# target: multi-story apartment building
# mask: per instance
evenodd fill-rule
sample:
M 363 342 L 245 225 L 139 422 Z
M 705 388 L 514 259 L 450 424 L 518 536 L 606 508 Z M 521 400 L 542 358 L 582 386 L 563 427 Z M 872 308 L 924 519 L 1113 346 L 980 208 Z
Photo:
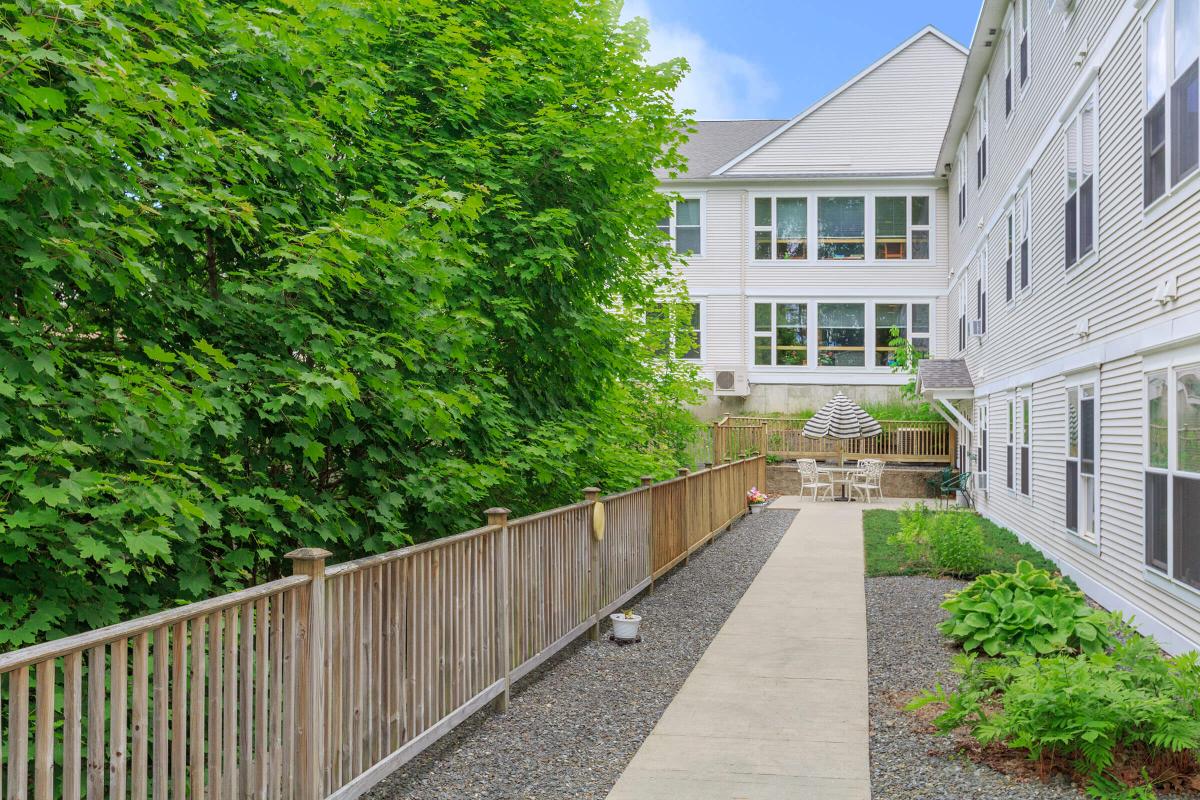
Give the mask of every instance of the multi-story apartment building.
M 664 188 L 696 201 L 700 246 L 684 270 L 696 303 L 705 370 L 735 370 L 754 406 L 786 404 L 799 384 L 850 386 L 867 393 L 893 382 L 879 329 L 894 320 L 933 354 L 920 370 L 919 387 L 959 428 L 962 468 L 975 474 L 978 509 L 1051 555 L 1087 592 L 1108 607 L 1125 611 L 1173 651 L 1200 648 L 1200 99 L 1200 0 L 985 0 L 968 50 L 927 28 L 819 105 L 788 122 L 703 123 L 690 148 L 707 156 Z M 739 151 L 723 161 L 713 155 L 722 148 Z

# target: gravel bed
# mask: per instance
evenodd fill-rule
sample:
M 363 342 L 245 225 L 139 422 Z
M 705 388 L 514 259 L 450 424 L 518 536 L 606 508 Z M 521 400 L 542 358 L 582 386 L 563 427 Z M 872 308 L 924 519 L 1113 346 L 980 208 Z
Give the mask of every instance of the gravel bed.
M 866 579 L 868 634 L 871 766 L 873 795 L 878 800 L 1078 800 L 1085 795 L 1061 774 L 1046 781 L 1007 775 L 973 761 L 958 752 L 952 739 L 934 734 L 932 726 L 901 710 L 908 699 L 939 682 L 952 687 L 955 682 L 948 668 L 956 648 L 937 631 L 936 624 L 948 616 L 940 606 L 945 594 L 965 586 L 963 581 L 922 577 L 883 577 Z M 1198 800 L 1200 794 L 1171 795 L 1172 800 Z
M 908 699 L 939 681 L 950 685 L 949 664 L 955 649 L 935 628 L 947 613 L 939 607 L 946 593 L 966 585 L 962 581 L 921 577 L 882 577 L 866 579 L 872 788 L 874 797 L 886 800 L 1076 800 L 1082 795 L 1067 779 L 1056 777 L 1048 783 L 1015 778 L 977 764 L 957 752 L 950 738 L 934 735 L 931 727 L 901 709 Z
M 472 717 L 380 784 L 368 795 L 376 800 L 420 800 L 604 798 L 686 679 L 794 518 L 794 511 L 769 511 L 745 517 L 656 586 L 654 594 L 638 597 L 633 606 L 644 618 L 641 644 L 622 648 L 602 639 L 598 644 L 581 638 L 515 686 L 509 710 L 502 714 L 486 710 Z

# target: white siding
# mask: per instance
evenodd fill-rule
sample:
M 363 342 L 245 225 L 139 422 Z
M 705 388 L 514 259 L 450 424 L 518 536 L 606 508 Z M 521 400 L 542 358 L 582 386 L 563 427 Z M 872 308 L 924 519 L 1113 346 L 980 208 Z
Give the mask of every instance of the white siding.
M 726 175 L 793 174 L 812 172 L 933 172 L 965 59 L 963 53 L 933 33 L 927 33 L 852 84 L 756 152 L 730 168 Z

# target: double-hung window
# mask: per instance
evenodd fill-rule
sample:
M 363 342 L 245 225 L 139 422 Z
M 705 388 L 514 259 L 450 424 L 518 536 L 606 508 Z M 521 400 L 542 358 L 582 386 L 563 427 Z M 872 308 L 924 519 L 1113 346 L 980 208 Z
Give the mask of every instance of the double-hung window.
M 865 215 L 865 198 L 860 196 L 817 197 L 818 210 L 817 221 L 818 245 L 818 260 L 864 260 L 866 244 Z
M 1005 270 L 1005 301 L 1012 301 L 1014 294 L 1014 275 L 1015 215 L 1014 208 L 1010 207 L 1005 216 L 1006 265 Z
M 672 214 L 660 220 L 657 227 L 662 233 L 665 240 L 669 242 L 676 253 L 681 254 L 702 255 L 703 229 L 702 202 L 699 196 L 672 201 Z
M 1017 217 L 1018 229 L 1017 233 L 1019 264 L 1019 288 L 1023 290 L 1029 287 L 1031 280 L 1031 226 L 1032 222 L 1031 199 L 1031 181 L 1027 180 L 1018 193 L 1018 204 L 1019 212 Z
M 982 186 L 987 179 L 988 163 L 987 143 L 988 139 L 988 77 L 985 73 L 979 96 L 976 103 L 976 166 L 977 188 Z
M 1200 360 L 1167 366 L 1150 372 L 1146 375 L 1147 430 L 1145 480 L 1145 557 L 1149 567 L 1193 588 L 1200 589 Z
M 808 258 L 808 197 L 756 197 L 754 201 L 754 259 L 759 260 L 804 260 Z
M 1027 497 L 1031 494 L 1032 464 L 1031 456 L 1032 438 L 1032 427 L 1031 398 L 1029 394 L 1021 394 L 1016 398 L 1017 408 L 1017 420 L 1018 426 L 1017 437 L 1020 471 L 1019 492 Z
M 979 261 L 979 268 L 976 292 L 976 310 L 979 323 L 979 335 L 987 334 L 987 315 L 988 307 L 987 303 L 988 289 L 988 265 L 989 255 L 986 240 L 982 246 Z
M 1096 187 L 1097 122 L 1096 93 L 1094 87 L 1082 102 L 1078 111 L 1071 117 L 1066 129 L 1066 164 L 1064 214 L 1065 265 L 1068 269 L 1095 249 Z
M 817 335 L 818 365 L 825 367 L 861 367 L 866 365 L 866 306 L 862 303 L 820 303 L 817 307 L 818 331 Z
M 1030 45 L 1029 41 L 1030 5 L 1030 0 L 1017 0 L 1017 23 L 1018 27 L 1017 42 L 1018 77 L 1021 90 L 1024 91 L 1030 76 Z
M 1014 21 L 1011 17 L 1005 20 L 1003 42 L 1005 65 L 1005 112 L 1006 118 L 1011 115 L 1014 105 L 1014 69 L 1015 59 L 1014 48 L 1015 44 L 1014 27 Z
M 1145 20 L 1145 86 L 1143 128 L 1143 183 L 1144 205 L 1149 205 L 1194 171 L 1200 163 L 1200 101 L 1197 94 L 1200 83 L 1200 0 L 1158 0 Z
M 930 197 L 926 195 L 901 195 L 897 196 L 875 196 L 874 201 L 874 233 L 875 257 L 879 260 L 910 259 L 915 260 L 928 260 L 930 256 Z
M 1094 543 L 1098 538 L 1099 499 L 1097 485 L 1098 443 L 1099 439 L 1098 392 L 1095 380 L 1067 387 L 1066 401 L 1067 433 L 1066 450 L 1066 489 L 1065 528 Z
M 966 204 L 966 189 L 967 179 L 965 167 L 965 158 L 961 145 L 957 156 L 955 169 L 957 189 L 957 200 L 958 222 L 960 226 L 965 222 L 967 209 Z
M 1006 488 L 1012 491 L 1015 487 L 1017 427 L 1017 420 L 1016 399 L 1009 397 L 1006 402 L 1007 415 L 1006 442 Z
M 916 351 L 927 354 L 930 350 L 930 305 L 926 303 L 893 303 L 875 302 L 874 307 L 875 347 L 875 366 L 891 366 L 896 348 L 892 346 L 892 330 L 896 329 L 899 337 L 907 340 Z
M 981 398 L 976 405 L 976 423 L 977 437 L 976 470 L 981 477 L 975 484 L 981 489 L 987 489 L 989 411 L 987 398 Z
M 958 304 L 958 349 L 960 352 L 965 351 L 967 338 L 967 307 L 966 294 L 968 290 L 966 280 L 959 281 L 957 294 Z

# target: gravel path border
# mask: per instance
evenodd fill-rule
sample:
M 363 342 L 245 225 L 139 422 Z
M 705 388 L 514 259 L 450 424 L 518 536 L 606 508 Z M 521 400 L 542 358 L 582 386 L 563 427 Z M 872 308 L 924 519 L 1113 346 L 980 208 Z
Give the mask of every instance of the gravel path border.
M 642 643 L 628 648 L 581 638 L 514 687 L 510 709 L 502 714 L 486 710 L 478 713 L 378 785 L 369 796 L 375 800 L 436 800 L 604 798 L 656 723 L 792 522 L 795 511 L 771 511 L 747 516 L 655 586 L 655 594 L 639 596 L 633 606 L 644 618 Z

